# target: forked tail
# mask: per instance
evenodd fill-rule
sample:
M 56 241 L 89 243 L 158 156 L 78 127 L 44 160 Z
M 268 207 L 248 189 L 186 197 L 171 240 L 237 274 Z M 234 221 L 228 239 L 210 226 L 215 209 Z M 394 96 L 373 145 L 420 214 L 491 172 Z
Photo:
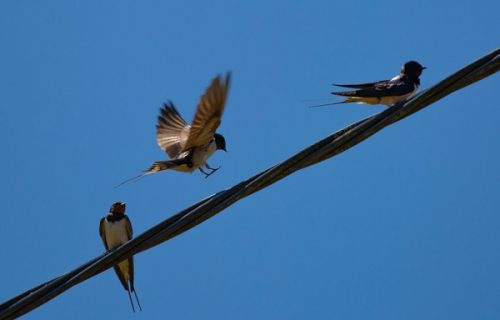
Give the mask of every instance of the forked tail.
M 131 306 L 134 313 L 135 313 L 135 309 L 131 296 L 130 290 L 127 290 Z
M 130 303 L 133 311 L 135 314 L 135 309 L 133 301 L 131 296 L 131 292 L 133 292 L 138 306 L 140 311 L 142 311 L 142 308 L 139 301 L 135 288 L 131 287 L 133 288 L 127 290 L 129 297 Z
M 309 106 L 309 108 L 313 108 L 325 106 L 341 104 L 348 103 L 347 98 L 346 100 L 338 102 L 328 103 L 324 104 L 316 105 Z
M 146 175 L 148 173 L 142 173 L 142 174 L 135 176 L 124 181 L 113 187 L 115 188 L 115 189 L 123 185 L 124 184 L 125 184 L 132 181 L 136 181 L 140 179 Z
M 154 173 L 169 169 L 174 167 L 178 165 L 176 161 L 174 160 L 170 160 L 166 161 L 160 161 L 154 162 L 148 170 L 144 171 L 143 175 Z
M 127 183 L 132 181 L 136 181 L 142 178 L 146 175 L 150 174 L 169 169 L 170 168 L 174 167 L 178 164 L 177 163 L 171 160 L 169 161 L 158 161 L 154 163 L 153 164 L 150 168 L 139 175 L 135 176 L 124 181 L 115 186 L 114 188 L 117 188 Z
M 142 311 L 142 308 L 137 294 L 135 288 L 132 289 L 133 292 L 137 303 L 140 311 Z

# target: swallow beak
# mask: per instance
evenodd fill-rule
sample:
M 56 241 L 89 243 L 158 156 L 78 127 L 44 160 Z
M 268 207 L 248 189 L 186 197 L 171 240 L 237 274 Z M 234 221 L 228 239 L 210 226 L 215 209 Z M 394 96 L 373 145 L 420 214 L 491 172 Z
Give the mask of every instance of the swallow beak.
M 225 147 L 221 149 L 223 150 L 223 151 L 227 153 L 226 147 Z
M 427 69 L 426 67 L 422 67 L 422 70 Z

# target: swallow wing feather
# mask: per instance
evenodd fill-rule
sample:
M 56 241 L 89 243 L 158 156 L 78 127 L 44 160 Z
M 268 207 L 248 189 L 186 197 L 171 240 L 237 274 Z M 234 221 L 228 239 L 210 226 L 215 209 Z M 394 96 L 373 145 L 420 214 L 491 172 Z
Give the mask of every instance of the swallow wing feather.
M 349 97 L 350 96 L 368 98 L 374 97 L 377 98 L 392 96 L 399 96 L 410 93 L 414 90 L 413 86 L 402 79 L 395 79 L 388 81 L 381 81 L 375 84 L 374 86 L 352 91 L 336 92 L 332 92 L 332 94 Z
M 186 151 L 194 147 L 207 145 L 213 137 L 217 129 L 221 122 L 221 118 L 224 111 L 226 101 L 230 83 L 230 73 L 227 73 L 223 79 L 220 75 L 214 78 L 205 93 L 201 98 L 197 106 L 197 108 L 189 133 L 188 139 L 183 147 L 182 151 Z
M 340 87 L 351 88 L 362 89 L 369 88 L 382 84 L 386 83 L 390 80 L 382 80 L 380 81 L 367 83 L 357 84 L 334 84 L 332 85 Z
M 161 149 L 162 149 L 167 153 L 170 158 L 176 158 L 181 152 L 188 138 L 190 127 L 179 113 L 171 101 L 164 104 L 160 111 L 160 113 L 156 127 L 156 132 L 157 142 Z

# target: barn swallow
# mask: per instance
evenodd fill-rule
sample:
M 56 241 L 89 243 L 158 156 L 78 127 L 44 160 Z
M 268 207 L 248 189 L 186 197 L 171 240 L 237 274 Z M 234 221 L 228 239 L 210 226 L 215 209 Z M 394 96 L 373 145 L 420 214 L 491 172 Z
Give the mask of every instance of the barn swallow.
M 207 177 L 212 174 L 220 168 L 213 168 L 207 163 L 207 159 L 218 149 L 227 152 L 225 138 L 216 131 L 220 124 L 226 101 L 231 79 L 231 74 L 227 73 L 224 78 L 220 75 L 214 78 L 197 105 L 197 109 L 191 125 L 186 122 L 179 113 L 172 102 L 165 103 L 161 109 L 156 128 L 156 140 L 161 149 L 166 152 L 171 160 L 154 162 L 152 166 L 140 175 L 120 183 L 117 187 L 129 181 L 138 179 L 148 174 L 154 173 L 169 169 L 184 172 L 191 172 L 197 169 Z M 211 171 L 206 172 L 204 168 Z
M 107 251 L 111 250 L 130 240 L 133 232 L 131 223 L 128 217 L 125 213 L 126 206 L 124 202 L 115 202 L 112 205 L 108 214 L 100 220 L 99 233 L 102 240 Z M 134 287 L 134 264 L 133 257 L 131 257 L 126 260 L 120 262 L 113 267 L 120 281 L 124 288 L 128 293 L 131 305 L 134 312 L 135 310 L 131 296 L 131 292 L 133 292 L 140 310 L 142 310 L 137 294 Z
M 343 101 L 331 104 L 338 104 L 354 102 L 368 104 L 372 105 L 377 104 L 383 104 L 389 106 L 393 105 L 410 97 L 415 93 L 420 84 L 420 80 L 419 77 L 425 68 L 416 61 L 408 61 L 401 68 L 400 74 L 389 80 L 384 80 L 370 83 L 356 84 L 334 84 L 335 86 L 358 89 L 359 90 L 336 92 L 332 92 L 333 95 L 343 96 L 347 98 Z

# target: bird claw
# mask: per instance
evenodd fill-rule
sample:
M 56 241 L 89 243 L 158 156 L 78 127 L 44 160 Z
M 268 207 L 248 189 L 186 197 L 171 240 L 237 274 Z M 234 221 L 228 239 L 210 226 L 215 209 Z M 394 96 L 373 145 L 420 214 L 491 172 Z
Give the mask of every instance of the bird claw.
M 213 168 L 207 165 L 206 168 L 209 170 L 211 170 L 210 173 L 205 172 L 204 170 L 200 168 L 200 170 L 205 176 L 205 178 L 207 178 L 217 171 L 222 167 L 220 166 L 216 168 Z

